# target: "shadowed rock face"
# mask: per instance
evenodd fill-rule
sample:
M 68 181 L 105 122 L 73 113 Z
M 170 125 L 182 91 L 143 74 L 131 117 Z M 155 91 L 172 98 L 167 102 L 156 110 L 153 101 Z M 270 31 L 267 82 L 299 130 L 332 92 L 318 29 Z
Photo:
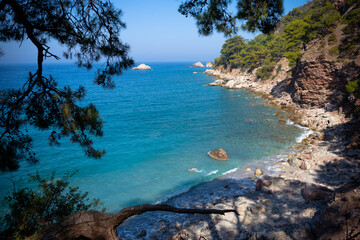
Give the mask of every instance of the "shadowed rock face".
M 324 108 L 329 111 L 333 109 L 327 109 L 330 105 L 336 108 L 340 106 L 346 94 L 346 89 L 345 87 L 348 81 L 352 80 L 359 72 L 359 68 L 352 64 L 348 64 L 344 66 L 340 63 L 335 63 L 324 58 L 319 57 L 314 60 L 302 60 L 298 62 L 296 67 L 294 70 L 289 87 L 294 102 L 304 106 L 309 106 L 313 107 Z
M 227 160 L 229 157 L 225 150 L 223 148 L 219 148 L 219 149 L 211 151 L 210 153 L 209 151 L 209 155 L 212 159 L 213 158 L 217 160 Z

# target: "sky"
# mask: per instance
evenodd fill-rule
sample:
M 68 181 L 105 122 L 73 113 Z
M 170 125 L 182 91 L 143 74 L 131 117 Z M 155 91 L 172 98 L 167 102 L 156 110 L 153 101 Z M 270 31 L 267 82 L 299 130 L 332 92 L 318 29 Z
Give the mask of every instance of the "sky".
M 199 36 L 194 19 L 183 16 L 177 10 L 182 0 L 134 0 L 128 1 L 112 0 L 116 7 L 122 9 L 123 13 L 122 19 L 128 27 L 120 32 L 120 39 L 131 46 L 129 55 L 134 59 L 136 63 L 157 62 L 180 62 L 211 61 L 220 55 L 221 48 L 226 39 L 223 34 L 215 33 L 208 37 Z M 0 58 L 0 63 L 36 63 L 36 49 L 28 39 L 21 43 L 17 42 L 0 42 L 0 47 L 5 54 Z M 54 41 L 49 43 L 52 52 L 61 57 L 61 60 L 48 59 L 44 62 L 52 63 L 57 62 L 64 63 L 75 60 L 67 60 L 62 57 L 63 47 Z M 305 4 L 308 0 L 284 0 L 285 14 L 294 8 Z M 252 33 L 241 31 L 237 34 L 247 39 L 251 39 L 260 33 Z

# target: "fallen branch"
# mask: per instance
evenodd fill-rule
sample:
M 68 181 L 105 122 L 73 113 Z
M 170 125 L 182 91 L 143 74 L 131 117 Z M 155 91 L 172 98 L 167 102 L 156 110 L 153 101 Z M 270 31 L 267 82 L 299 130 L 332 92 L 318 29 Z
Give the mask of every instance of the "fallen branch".
M 213 209 L 189 209 L 177 208 L 166 204 L 154 205 L 144 204 L 146 205 L 138 205 L 122 209 L 122 210 L 114 214 L 105 213 L 96 211 L 81 211 L 71 215 L 62 220 L 60 223 L 56 223 L 45 232 L 42 238 L 44 240 L 61 240 L 74 239 L 79 237 L 83 237 L 91 239 L 104 240 L 119 240 L 116 229 L 116 227 L 123 223 L 124 221 L 132 216 L 152 211 L 162 211 L 178 213 L 201 214 L 220 214 L 222 215 L 228 212 L 237 212 L 233 209 L 227 209 L 223 210 Z

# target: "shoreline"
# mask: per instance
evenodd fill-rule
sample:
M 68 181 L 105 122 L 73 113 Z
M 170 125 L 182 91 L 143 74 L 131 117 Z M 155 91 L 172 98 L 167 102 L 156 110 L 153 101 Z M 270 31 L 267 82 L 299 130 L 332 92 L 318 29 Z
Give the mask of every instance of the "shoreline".
M 220 86 L 232 89 L 246 89 L 268 101 L 270 105 L 291 112 L 292 116 L 289 124 L 297 124 L 304 129 L 302 140 L 280 154 L 246 164 L 240 168 L 233 169 L 211 181 L 202 183 L 190 188 L 186 191 L 178 194 L 167 199 L 164 203 L 183 208 L 212 208 L 223 209 L 236 207 L 237 214 L 228 213 L 223 216 L 209 215 L 211 216 L 164 213 L 147 213 L 131 218 L 118 227 L 119 238 L 166 239 L 180 239 L 185 236 L 189 239 L 238 239 L 262 236 L 266 238 L 297 239 L 312 239 L 311 226 L 314 222 L 313 217 L 326 209 L 327 195 L 318 202 L 304 198 L 304 189 L 311 184 L 315 184 L 333 191 L 339 186 L 341 181 L 335 181 L 335 184 L 328 184 L 324 181 L 320 182 L 316 176 L 316 172 L 326 167 L 327 163 L 341 159 L 330 149 L 330 143 L 324 139 L 324 129 L 348 122 L 341 113 L 328 112 L 323 109 L 305 109 L 298 106 L 286 95 L 275 99 L 269 92 L 280 80 L 271 83 L 262 84 L 252 81 L 244 81 L 243 76 L 237 77 L 208 70 L 204 73 L 219 78 L 206 86 Z M 263 165 L 264 175 L 254 180 L 254 169 Z M 239 80 L 243 82 L 236 85 L 230 81 Z M 245 171 L 246 168 L 251 168 L 250 172 Z M 270 182 L 271 187 L 266 186 Z M 319 190 L 315 186 L 315 191 Z

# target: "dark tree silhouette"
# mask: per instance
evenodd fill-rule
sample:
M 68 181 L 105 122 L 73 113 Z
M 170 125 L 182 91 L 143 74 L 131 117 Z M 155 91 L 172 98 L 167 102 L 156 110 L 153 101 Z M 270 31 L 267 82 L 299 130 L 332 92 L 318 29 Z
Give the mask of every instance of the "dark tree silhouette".
M 232 0 L 186 0 L 179 7 L 179 12 L 187 17 L 190 16 L 195 18 L 200 35 L 209 35 L 213 33 L 214 29 L 219 32 L 223 33 L 227 36 L 236 34 L 238 30 L 238 25 L 237 21 L 243 21 L 245 22 L 241 25 L 242 29 L 253 32 L 259 30 L 264 33 L 270 33 L 275 27 L 283 12 L 283 0 L 236 0 L 237 6 L 237 13 L 232 13 L 230 9 Z
M 102 136 L 102 121 L 94 105 L 90 104 L 84 107 L 77 106 L 77 102 L 85 97 L 86 92 L 83 86 L 74 91 L 68 87 L 58 88 L 56 82 L 51 76 L 47 77 L 43 75 L 43 63 L 46 58 L 60 59 L 51 50 L 47 43 L 51 40 L 56 40 L 68 49 L 64 54 L 66 58 L 76 58 L 79 66 L 89 68 L 103 57 L 106 63 L 103 68 L 98 70 L 95 82 L 104 87 L 112 89 L 115 85 L 110 76 L 118 74 L 133 65 L 133 60 L 128 57 L 129 46 L 123 43 L 119 38 L 120 30 L 126 27 L 125 23 L 120 20 L 121 10 L 115 9 L 110 1 L 98 0 L 50 0 L 46 1 L 30 0 L 1 0 L 0 5 L 0 41 L 23 41 L 28 38 L 37 49 L 37 71 L 29 74 L 28 80 L 21 89 L 0 91 L 0 169 L 4 171 L 15 170 L 19 167 L 19 159 L 25 159 L 33 163 L 38 161 L 31 149 L 31 137 L 22 129 L 29 124 L 41 129 L 53 129 L 48 143 L 58 145 L 61 137 L 69 137 L 72 142 L 79 143 L 84 149 L 86 155 L 97 158 L 102 156 L 105 150 L 95 150 L 89 135 Z

